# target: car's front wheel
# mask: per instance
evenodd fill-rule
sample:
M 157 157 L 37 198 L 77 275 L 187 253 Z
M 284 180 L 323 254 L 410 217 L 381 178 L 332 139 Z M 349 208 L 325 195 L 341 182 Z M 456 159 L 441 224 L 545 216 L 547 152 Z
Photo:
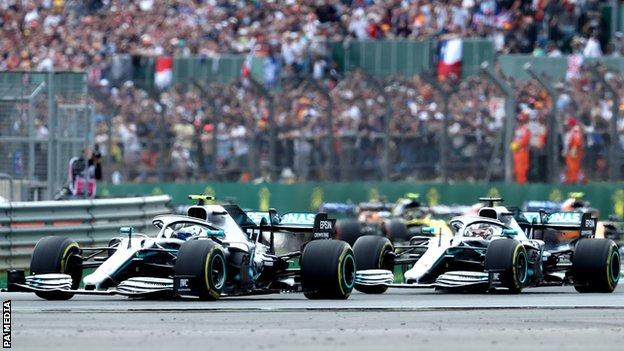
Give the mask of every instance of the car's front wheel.
M 222 246 L 211 240 L 192 240 L 184 243 L 180 246 L 174 268 L 174 273 L 176 277 L 184 277 L 189 283 L 191 291 L 194 291 L 202 300 L 215 300 L 219 299 L 225 285 L 227 275 L 226 268 L 227 267 L 225 255 Z
M 516 240 L 512 239 L 497 239 L 490 242 L 486 253 L 485 262 L 485 270 L 499 273 L 501 285 L 511 293 L 516 294 L 521 292 L 528 280 L 528 262 L 526 250 L 522 244 Z
M 316 240 L 308 243 L 305 247 L 302 253 L 300 262 L 302 287 L 305 296 L 310 299 L 344 299 L 348 298 L 352 291 L 355 279 L 355 260 L 352 249 L 346 242 L 337 240 Z
M 33 275 L 57 273 L 70 275 L 72 279 L 71 290 L 78 289 L 82 276 L 82 258 L 80 255 L 80 249 L 77 243 L 69 238 L 63 237 L 48 236 L 40 239 L 35 246 L 31 259 L 30 266 L 30 273 Z M 56 291 L 39 291 L 35 294 L 43 299 L 52 300 L 66 300 L 72 298 L 74 294 L 68 292 Z
M 370 235 L 359 237 L 353 247 L 356 263 L 357 270 L 367 270 L 380 269 L 394 271 L 394 257 L 392 254 L 394 250 L 393 246 L 389 239 L 385 237 Z M 389 288 L 385 285 L 369 285 L 355 284 L 355 289 L 361 292 L 369 294 L 380 294 L 385 292 Z

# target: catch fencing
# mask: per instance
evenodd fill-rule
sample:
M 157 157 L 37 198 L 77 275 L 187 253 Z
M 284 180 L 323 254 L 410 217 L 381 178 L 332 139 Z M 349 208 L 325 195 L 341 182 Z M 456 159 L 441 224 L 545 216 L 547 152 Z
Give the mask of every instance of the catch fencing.
M 102 90 L 91 89 L 97 114 L 102 116 L 96 136 L 105 157 L 105 179 L 119 179 L 123 182 L 148 182 L 156 180 L 171 180 L 186 182 L 201 179 L 220 181 L 247 181 L 255 179 L 297 181 L 326 180 L 367 180 L 398 179 L 405 180 L 502 179 L 502 172 L 488 170 L 502 168 L 488 166 L 500 164 L 502 143 L 500 135 L 504 117 L 505 96 L 478 76 L 464 80 L 458 85 L 451 82 L 438 82 L 435 77 L 423 74 L 409 78 L 396 77 L 381 79 L 362 71 L 355 71 L 334 81 L 319 80 L 306 76 L 285 76 L 270 87 L 250 77 L 226 83 L 196 80 L 176 84 L 164 91 L 146 90 L 124 85 L 113 95 Z M 482 91 L 483 100 L 473 93 Z M 479 106 L 466 104 L 478 100 Z
M 379 78 L 362 70 L 339 76 L 317 79 L 301 75 L 285 75 L 270 84 L 248 77 L 228 82 L 199 80 L 175 84 L 162 92 L 123 85 L 114 96 L 110 94 L 93 95 L 102 121 L 96 137 L 106 151 L 106 179 L 118 179 L 122 182 L 177 181 L 250 181 L 255 179 L 293 181 L 409 180 L 471 181 L 513 181 L 512 153 L 509 148 L 517 127 L 516 116 L 521 112 L 526 114 L 534 137 L 531 141 L 531 164 L 528 177 L 531 182 L 560 182 L 566 164 L 561 156 L 565 145 L 567 117 L 572 116 L 585 129 L 586 153 L 584 168 L 587 180 L 614 181 L 623 178 L 622 163 L 620 95 L 624 88 L 622 76 L 603 65 L 599 73 L 592 73 L 595 66 L 583 67 L 587 86 L 582 88 L 577 84 L 563 90 L 555 87 L 555 82 L 531 67 L 524 68 L 531 80 L 516 80 L 489 66 L 482 67 L 479 75 L 455 81 L 442 81 L 427 73 L 406 77 Z M 585 88 L 596 93 L 587 94 Z
M 120 226 L 132 226 L 140 232 L 149 234 L 153 229 L 151 222 L 154 216 L 171 212 L 168 206 L 171 199 L 168 195 L 155 196 L 86 200 L 48 201 L 30 202 L 8 202 L 0 203 L 0 271 L 17 268 L 21 269 L 28 268 L 32 251 L 37 241 L 44 236 L 65 236 L 74 240 L 81 246 L 100 246 L 107 245 L 111 238 L 118 234 Z
M 71 158 L 80 155 L 82 149 L 91 143 L 93 136 L 93 122 L 88 101 L 86 74 L 71 72 L 0 72 L 0 155 L 0 172 L 6 175 L 4 180 L 0 180 L 0 196 L 7 198 L 30 200 L 50 199 L 67 182 L 68 164 Z M 12 194 L 6 192 L 8 179 L 14 183 L 11 187 Z

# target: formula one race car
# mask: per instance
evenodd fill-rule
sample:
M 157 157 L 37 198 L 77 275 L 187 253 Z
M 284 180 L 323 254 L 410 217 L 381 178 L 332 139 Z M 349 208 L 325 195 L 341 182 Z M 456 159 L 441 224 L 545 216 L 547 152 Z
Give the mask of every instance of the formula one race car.
M 275 210 L 252 214 L 263 218 L 256 223 L 237 205 L 225 205 L 207 204 L 212 198 L 203 195 L 189 196 L 198 201 L 197 205 L 189 207 L 187 215 L 163 215 L 153 218 L 153 224 L 159 229 L 155 238 L 133 233 L 132 228 L 122 228 L 121 232 L 128 237 L 113 238 L 107 247 L 81 248 L 71 239 L 59 237 L 43 237 L 35 246 L 30 265 L 30 276 L 24 277 L 24 272 L 9 272 L 9 291 L 30 291 L 45 299 L 69 299 L 75 294 L 118 294 L 134 297 L 185 297 L 190 296 L 211 300 L 226 296 L 290 292 L 303 292 L 307 298 L 346 299 L 350 294 L 354 284 L 355 262 L 351 248 L 346 242 L 329 239 L 333 234 L 335 220 L 327 218 L 327 214 L 286 214 L 279 216 Z M 96 268 L 94 272 L 82 278 L 83 269 Z M 81 280 L 85 287 L 80 289 Z
M 372 201 L 370 202 L 363 202 L 356 205 L 348 203 L 325 203 L 320 206 L 319 212 L 326 212 L 332 214 L 344 215 L 346 218 L 337 219 L 336 227 L 336 238 L 343 240 L 352 245 L 360 236 L 367 235 L 388 235 L 391 218 L 391 214 L 394 204 L 381 201 Z
M 488 291 L 494 289 L 503 288 L 512 293 L 519 293 L 525 287 L 556 285 L 572 285 L 580 292 L 611 292 L 617 287 L 620 271 L 620 255 L 613 240 L 593 238 L 597 222 L 589 213 L 567 212 L 552 213 L 511 211 L 503 206 L 493 206 L 500 198 L 484 198 L 488 205 L 480 209 L 478 216 L 462 216 L 454 218 L 449 223 L 454 234 L 450 239 L 440 235 L 434 238 L 426 237 L 413 237 L 408 245 L 394 247 L 388 239 L 376 236 L 365 236 L 358 239 L 353 248 L 357 265 L 355 289 L 368 293 L 383 293 L 388 287 L 411 288 L 433 288 L 453 290 Z M 395 266 L 406 266 L 412 265 L 404 274 L 404 283 L 395 285 L 393 273 Z M 547 244 L 540 238 L 555 233 L 560 235 L 559 240 Z M 422 230 L 431 232 L 434 228 L 426 228 Z
M 397 243 L 405 242 L 415 235 L 429 235 L 420 230 L 425 227 L 435 227 L 450 236 L 451 232 L 444 219 L 461 214 L 470 208 L 466 206 L 434 206 L 430 207 L 419 201 L 419 194 L 409 193 L 403 198 L 398 199 L 396 203 L 392 203 L 381 201 L 364 202 L 357 205 L 345 203 L 324 203 L 318 211 L 345 215 L 347 218 L 339 219 L 336 225 L 336 231 L 337 237 L 353 245 L 360 236 L 373 235 L 384 236 Z
M 451 206 L 444 205 L 428 206 L 419 200 L 419 194 L 413 193 L 407 193 L 405 197 L 398 200 L 392 212 L 393 217 L 397 223 L 394 226 L 394 232 L 401 233 L 400 238 L 404 241 L 408 241 L 411 237 L 420 235 L 425 236 L 430 235 L 426 232 L 422 232 L 422 229 L 428 227 L 434 227 L 443 233 L 443 235 L 452 235 L 451 231 L 446 223 L 451 218 L 465 213 L 470 210 L 470 206 L 459 206 L 455 205 Z
M 566 200 L 562 202 L 542 201 L 527 201 L 524 205 L 524 211 L 543 211 L 549 213 L 562 211 L 566 211 L 584 213 L 590 213 L 595 217 L 600 217 L 599 211 L 591 206 L 589 201 L 584 200 L 584 193 L 580 192 L 570 192 Z M 606 238 L 614 240 L 622 248 L 624 240 L 624 221 L 616 215 L 611 215 L 605 220 L 599 220 L 597 224 L 596 235 L 597 238 Z

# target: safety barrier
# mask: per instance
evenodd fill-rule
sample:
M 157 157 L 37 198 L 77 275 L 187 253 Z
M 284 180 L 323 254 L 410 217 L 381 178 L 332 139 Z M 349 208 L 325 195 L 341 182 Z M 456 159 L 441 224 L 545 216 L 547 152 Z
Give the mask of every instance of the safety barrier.
M 154 216 L 171 212 L 168 206 L 171 199 L 168 195 L 88 200 L 48 201 L 34 202 L 10 202 L 0 203 L 0 272 L 12 268 L 27 268 L 34 245 L 41 237 L 50 235 L 59 236 L 66 236 L 75 240 L 81 246 L 93 246 L 106 245 L 113 236 L 117 234 L 120 226 L 132 226 L 141 232 L 149 232 L 152 228 L 151 221 Z
M 134 184 L 130 183 L 117 185 L 104 184 L 98 187 L 98 192 L 103 196 L 115 196 L 123 194 L 169 194 L 172 198 L 172 205 L 190 205 L 187 195 L 201 193 L 213 195 L 220 201 L 234 201 L 243 207 L 266 210 L 270 207 L 274 207 L 281 211 L 314 211 L 324 202 L 356 202 L 382 198 L 393 201 L 409 192 L 420 194 L 422 201 L 430 205 L 447 204 L 472 205 L 482 196 L 503 197 L 507 206 L 521 206 L 527 200 L 564 201 L 570 192 L 583 192 L 586 200 L 591 202 L 592 206 L 598 209 L 603 219 L 613 213 L 624 218 L 624 185 L 620 183 L 591 183 L 583 185 L 539 184 L 518 185 L 499 182 L 484 183 L 456 182 L 447 184 L 432 182 L 405 182 L 308 182 L 292 184 L 274 183 L 238 183 L 234 182 L 192 183 L 170 183 Z

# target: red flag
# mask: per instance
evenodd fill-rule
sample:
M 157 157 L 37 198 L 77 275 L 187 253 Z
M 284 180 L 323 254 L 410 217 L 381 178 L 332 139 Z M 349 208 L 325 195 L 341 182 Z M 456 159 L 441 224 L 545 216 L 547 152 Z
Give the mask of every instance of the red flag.
M 171 84 L 172 80 L 172 74 L 173 58 L 170 56 L 162 56 L 155 59 L 155 84 L 158 88 L 163 89 L 167 87 Z
M 451 77 L 459 78 L 461 73 L 462 53 L 462 38 L 453 38 L 444 41 L 440 44 L 437 67 L 437 74 L 439 79 L 444 79 Z

